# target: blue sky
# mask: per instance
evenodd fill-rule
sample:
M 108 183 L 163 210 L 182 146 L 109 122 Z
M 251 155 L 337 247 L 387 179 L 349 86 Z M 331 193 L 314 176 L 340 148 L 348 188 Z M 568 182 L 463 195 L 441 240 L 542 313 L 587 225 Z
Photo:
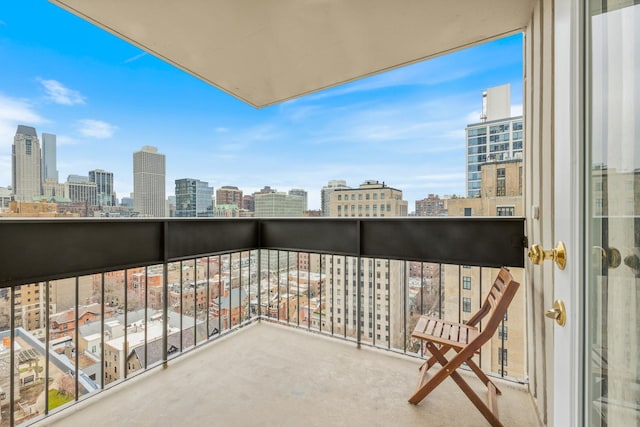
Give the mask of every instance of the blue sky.
M 282 191 L 301 187 L 309 192 L 309 208 L 320 208 L 320 189 L 331 179 L 344 179 L 354 188 L 367 179 L 376 179 L 402 190 L 412 212 L 415 200 L 431 194 L 465 194 L 465 152 L 464 129 L 467 123 L 478 122 L 483 89 L 511 82 L 512 113 L 522 114 L 522 35 L 517 35 L 258 110 L 74 16 L 42 0 L 4 0 L 0 12 L 0 186 L 11 185 L 11 147 L 18 123 L 35 127 L 39 135 L 44 132 L 58 135 L 58 169 L 61 182 L 70 174 L 87 175 L 89 170 L 100 168 L 114 172 L 117 197 L 128 196 L 133 189 L 132 154 L 144 145 L 154 145 L 167 156 L 167 194 L 173 194 L 175 179 L 188 177 L 207 181 L 213 186 L 236 185 L 249 194 L 267 185 Z

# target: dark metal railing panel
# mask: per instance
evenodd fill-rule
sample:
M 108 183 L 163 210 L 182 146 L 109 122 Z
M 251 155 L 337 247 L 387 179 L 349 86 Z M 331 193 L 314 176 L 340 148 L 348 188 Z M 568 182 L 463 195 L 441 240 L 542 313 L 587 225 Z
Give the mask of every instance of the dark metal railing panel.
M 0 286 L 22 284 L 71 276 L 118 269 L 125 266 L 144 265 L 163 262 L 163 234 L 162 221 L 74 220 L 13 220 L 0 222 Z
M 102 219 L 0 220 L 0 287 L 50 280 L 59 278 L 162 263 L 226 252 L 257 249 L 270 249 L 416 261 L 496 267 L 503 266 L 524 267 L 524 218 L 352 218 L 216 219 L 161 219 L 139 220 Z
M 365 220 L 361 221 L 361 252 L 362 256 L 377 258 L 388 258 L 439 263 L 495 267 L 507 266 L 516 267 L 524 267 L 524 218 L 420 218 L 400 219 L 389 219 Z
M 258 221 L 250 219 L 236 219 L 232 220 L 224 219 L 210 220 L 183 219 L 179 220 L 168 220 L 168 260 L 170 261 L 206 255 L 216 253 L 255 249 L 258 247 Z
M 358 225 L 356 220 L 328 218 L 309 218 L 305 219 L 261 219 L 260 243 L 263 248 L 310 252 L 354 255 L 358 253 Z

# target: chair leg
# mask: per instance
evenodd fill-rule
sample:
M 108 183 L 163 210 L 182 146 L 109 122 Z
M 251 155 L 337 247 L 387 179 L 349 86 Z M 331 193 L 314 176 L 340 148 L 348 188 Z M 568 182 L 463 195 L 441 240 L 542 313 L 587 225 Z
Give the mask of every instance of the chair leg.
M 417 404 L 423 399 L 448 376 L 450 376 L 481 413 L 490 424 L 495 427 L 502 425 L 497 416 L 478 396 L 456 370 L 464 361 L 462 357 L 472 357 L 472 355 L 463 355 L 462 352 L 457 354 L 451 361 L 447 360 L 444 355 L 434 344 L 428 342 L 427 347 L 432 354 L 443 367 L 425 384 L 419 387 L 414 394 L 409 400 L 410 403 Z M 487 379 L 491 384 L 489 391 L 496 387 Z M 495 401 L 491 406 L 495 406 Z
M 457 366 L 444 366 L 449 364 L 447 360 L 436 345 L 430 342 L 427 342 L 426 347 L 443 367 L 438 370 L 424 385 L 419 384 L 417 389 L 411 397 L 410 396 L 409 402 L 413 404 L 418 404 L 450 374 L 450 372 L 455 370 L 464 360 L 458 360 Z
M 472 359 L 470 359 L 466 361 L 467 364 L 481 381 L 487 386 L 491 383 L 495 389 L 496 393 L 496 394 L 501 395 L 502 393 L 498 388 L 484 373 L 477 365 Z

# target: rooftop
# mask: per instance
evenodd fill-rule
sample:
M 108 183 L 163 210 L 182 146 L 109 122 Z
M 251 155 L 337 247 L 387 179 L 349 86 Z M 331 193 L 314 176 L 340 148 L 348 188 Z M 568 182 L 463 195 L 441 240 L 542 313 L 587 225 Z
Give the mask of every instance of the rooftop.
M 246 426 L 259 424 L 265 426 L 399 425 L 406 426 L 476 426 L 485 424 L 483 417 L 452 381 L 448 380 L 416 407 L 406 402 L 414 389 L 420 360 L 391 352 L 365 347 L 359 349 L 352 343 L 262 321 L 246 327 L 170 361 L 167 369 L 153 369 L 62 412 L 50 416 L 34 425 L 62 426 L 73 425 L 110 426 L 114 424 L 114 408 L 119 425 L 211 425 L 213 419 L 220 425 Z M 539 426 L 531 398 L 524 386 L 496 380 L 504 393 L 498 399 L 501 421 L 506 425 Z M 483 385 L 472 375 L 463 374 L 472 387 L 483 397 Z

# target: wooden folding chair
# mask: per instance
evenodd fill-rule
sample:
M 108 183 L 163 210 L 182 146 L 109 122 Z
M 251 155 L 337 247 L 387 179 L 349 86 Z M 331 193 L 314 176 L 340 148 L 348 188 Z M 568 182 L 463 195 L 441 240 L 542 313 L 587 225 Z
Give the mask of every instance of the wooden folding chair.
M 502 268 L 481 308 L 472 316 L 466 324 L 460 324 L 426 316 L 421 316 L 411 337 L 426 341 L 425 347 L 432 356 L 420 367 L 420 373 L 416 391 L 408 401 L 413 404 L 418 404 L 445 379 L 450 376 L 489 422 L 492 426 L 502 426 L 498 418 L 497 403 L 496 395 L 502 393 L 482 371 L 472 359 L 475 354 L 479 353 L 481 346 L 491 339 L 503 318 L 520 284 L 515 282 L 507 269 Z M 488 388 L 488 405 L 483 402 L 456 370 L 460 367 L 464 362 Z M 437 362 L 443 367 L 427 380 L 427 371 Z M 481 333 L 477 327 L 479 322 L 488 315 L 488 319 L 484 324 Z M 444 356 L 452 349 L 457 353 L 449 360 Z

